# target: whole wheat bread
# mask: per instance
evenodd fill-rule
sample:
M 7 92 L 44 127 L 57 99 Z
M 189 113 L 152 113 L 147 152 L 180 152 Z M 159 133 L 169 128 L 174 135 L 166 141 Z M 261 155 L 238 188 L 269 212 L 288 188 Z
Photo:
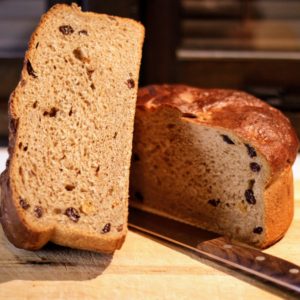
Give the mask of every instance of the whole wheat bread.
M 291 222 L 293 214 L 293 181 L 291 167 L 298 149 L 298 142 L 295 132 L 287 118 L 280 112 L 254 97 L 242 92 L 228 90 L 200 89 L 179 85 L 162 85 L 143 88 L 139 90 L 135 126 L 131 178 L 131 205 L 189 223 L 213 231 L 258 247 L 266 247 L 281 238 Z
M 39 249 L 48 241 L 76 248 L 108 252 L 113 251 L 121 246 L 127 230 L 128 185 L 133 125 L 141 52 L 144 34 L 143 26 L 133 20 L 92 13 L 84 13 L 75 5 L 56 5 L 42 17 L 39 25 L 31 38 L 25 60 L 20 82 L 11 96 L 9 105 L 10 121 L 10 157 L 6 171 L 1 175 L 1 222 L 8 238 L 17 247 L 29 249 Z

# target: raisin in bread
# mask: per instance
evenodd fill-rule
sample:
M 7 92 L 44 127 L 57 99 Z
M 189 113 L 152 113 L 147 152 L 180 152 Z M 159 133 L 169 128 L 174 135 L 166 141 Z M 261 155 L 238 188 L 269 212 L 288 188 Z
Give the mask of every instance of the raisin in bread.
M 293 182 L 291 166 L 296 156 L 298 145 L 297 137 L 288 119 L 277 110 L 252 96 L 239 91 L 212 89 L 199 89 L 181 85 L 162 85 L 143 88 L 139 90 L 135 126 L 131 179 L 131 205 L 190 223 L 252 245 L 263 248 L 275 242 L 282 237 L 291 222 L 293 214 Z
M 82 12 L 78 6 L 57 5 L 43 16 L 39 25 L 31 38 L 27 52 L 20 82 L 10 98 L 10 145 L 9 150 L 10 158 L 6 171 L 2 174 L 1 181 L 2 188 L 1 221 L 8 239 L 17 247 L 29 249 L 39 249 L 49 241 L 70 247 L 107 252 L 111 252 L 120 247 L 127 231 L 127 215 L 130 159 L 131 155 L 132 137 L 138 78 L 144 32 L 143 26 L 132 20 L 100 14 Z

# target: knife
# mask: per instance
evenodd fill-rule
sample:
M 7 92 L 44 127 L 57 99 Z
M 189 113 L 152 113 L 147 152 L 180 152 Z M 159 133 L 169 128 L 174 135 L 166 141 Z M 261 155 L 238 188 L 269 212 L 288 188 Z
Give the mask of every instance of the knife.
M 243 271 L 245 273 L 253 276 L 263 281 L 268 281 L 277 287 L 285 289 L 292 292 L 297 295 L 300 295 L 300 266 L 296 265 L 285 260 L 265 253 L 253 248 L 230 242 L 220 235 L 171 219 L 130 207 L 129 214 L 129 227 L 160 239 L 164 240 L 191 250 L 200 256 L 219 263 L 228 267 Z

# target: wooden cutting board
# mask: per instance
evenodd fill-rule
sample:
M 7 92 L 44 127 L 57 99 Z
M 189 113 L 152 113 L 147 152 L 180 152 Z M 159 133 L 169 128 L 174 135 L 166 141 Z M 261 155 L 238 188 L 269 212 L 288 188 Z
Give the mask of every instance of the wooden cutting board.
M 281 291 L 260 283 L 238 272 L 224 268 L 206 260 L 200 258 L 189 252 L 165 243 L 160 242 L 134 232 L 130 231 L 122 250 L 116 251 L 114 255 L 105 255 L 82 251 L 78 251 L 54 245 L 48 245 L 43 251 L 33 252 L 16 249 L 5 238 L 2 231 L 0 231 L 0 299 L 81 299 L 177 299 L 256 299 L 281 299 L 290 297 Z M 265 251 L 300 265 L 300 183 L 296 182 L 296 209 L 294 221 L 286 236 L 278 243 Z

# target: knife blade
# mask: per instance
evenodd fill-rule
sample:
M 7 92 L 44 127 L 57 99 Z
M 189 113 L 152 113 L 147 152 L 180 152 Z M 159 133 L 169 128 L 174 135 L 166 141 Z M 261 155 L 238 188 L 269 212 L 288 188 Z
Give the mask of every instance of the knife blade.
M 196 253 L 200 256 L 222 264 L 228 267 L 243 271 L 245 273 L 253 276 L 260 280 L 269 282 L 276 286 L 300 295 L 300 266 L 289 262 L 285 260 L 265 253 L 256 249 L 230 242 L 225 238 L 217 234 L 171 219 L 131 207 L 129 208 L 129 227 L 142 232 L 148 235 L 179 245 Z

